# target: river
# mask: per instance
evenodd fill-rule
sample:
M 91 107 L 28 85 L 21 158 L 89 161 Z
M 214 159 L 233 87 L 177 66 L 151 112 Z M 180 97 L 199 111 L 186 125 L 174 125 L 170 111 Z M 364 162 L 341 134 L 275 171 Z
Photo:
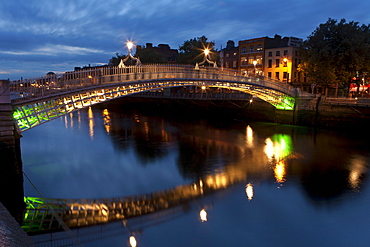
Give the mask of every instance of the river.
M 366 138 L 349 134 L 324 132 L 301 127 L 259 122 L 219 121 L 223 118 L 193 117 L 187 114 L 155 114 L 123 106 L 107 105 L 80 110 L 24 132 L 21 141 L 21 146 L 24 171 L 27 176 L 24 184 L 26 196 L 53 198 L 106 198 L 130 196 L 163 191 L 200 182 L 214 187 L 215 191 L 181 206 L 146 216 L 75 231 L 75 243 L 80 242 L 85 246 L 128 246 L 129 237 L 134 235 L 138 246 L 337 246 L 368 246 L 370 242 L 370 214 L 368 208 L 370 204 L 370 186 L 367 174 L 370 162 L 370 143 Z M 35 242 L 42 242 L 43 236 L 32 237 Z M 68 245 L 64 242 L 52 246 Z

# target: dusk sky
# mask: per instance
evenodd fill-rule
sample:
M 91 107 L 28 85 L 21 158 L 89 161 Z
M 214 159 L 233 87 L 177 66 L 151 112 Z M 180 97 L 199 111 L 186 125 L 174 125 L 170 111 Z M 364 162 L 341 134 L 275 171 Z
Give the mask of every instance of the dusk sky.
M 14 80 L 42 76 L 51 71 L 58 73 L 74 70 L 74 67 L 92 66 L 106 64 L 115 53 L 128 54 L 124 43 L 130 38 L 138 45 L 153 43 L 154 47 L 160 44 L 169 44 L 171 48 L 178 49 L 184 41 L 205 35 L 209 41 L 215 41 L 217 50 L 225 46 L 228 40 L 234 40 L 236 44 L 240 40 L 267 36 L 272 37 L 276 34 L 283 36 L 292 36 L 306 39 L 320 23 L 324 23 L 330 18 L 339 20 L 344 18 L 348 21 L 355 21 L 366 25 L 370 24 L 370 0 L 287 0 L 283 1 L 269 0 L 199 0 L 195 1 L 183 0 L 65 0 L 9 0 L 0 2 L 0 78 Z

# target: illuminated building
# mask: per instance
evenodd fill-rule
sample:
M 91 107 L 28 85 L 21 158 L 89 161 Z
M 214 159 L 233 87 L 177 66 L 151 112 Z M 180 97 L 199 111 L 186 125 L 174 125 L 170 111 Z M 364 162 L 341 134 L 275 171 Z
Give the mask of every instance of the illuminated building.
M 239 58 L 238 53 L 239 55 L 239 50 L 238 46 L 235 46 L 235 42 L 231 40 L 230 39 L 227 43 L 227 44 L 226 48 L 222 49 L 221 48 L 220 55 L 221 66 L 222 68 L 231 69 L 238 69 L 238 62 Z
M 306 82 L 306 78 L 304 77 L 303 73 L 298 71 L 298 65 L 300 62 L 299 47 L 293 46 L 289 46 L 290 44 L 288 42 L 287 46 L 274 48 L 270 48 L 265 50 L 265 55 L 264 70 L 265 76 L 285 82 L 290 83 L 299 83 Z
M 239 70 L 249 75 L 251 74 L 268 76 L 270 71 L 272 78 L 276 78 L 272 76 L 273 71 L 272 68 L 275 64 L 272 64 L 273 60 L 269 58 L 269 52 L 278 51 L 282 50 L 283 54 L 285 50 L 299 47 L 303 39 L 292 37 L 285 37 L 283 38 L 279 35 L 275 35 L 274 38 L 267 37 L 263 37 L 250 39 L 239 41 Z M 280 59 L 279 62 L 279 66 L 284 57 L 279 55 L 279 58 L 274 58 L 276 63 L 276 59 Z M 286 78 L 288 78 L 288 73 L 292 75 L 291 71 L 286 71 Z M 284 75 L 283 71 L 275 71 L 281 73 Z M 293 50 L 289 54 L 293 55 Z M 271 63 L 271 68 L 269 68 L 269 63 Z M 297 64 L 299 62 L 297 59 Z M 291 56 L 290 59 L 293 59 Z M 294 61 L 296 60 L 289 60 Z

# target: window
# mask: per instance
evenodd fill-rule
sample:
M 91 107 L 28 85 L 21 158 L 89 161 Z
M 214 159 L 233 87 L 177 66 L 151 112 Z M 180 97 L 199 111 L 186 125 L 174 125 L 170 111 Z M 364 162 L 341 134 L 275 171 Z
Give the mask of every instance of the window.
M 257 56 L 256 58 L 257 64 L 262 64 L 262 56 Z
M 237 67 L 237 61 L 233 61 L 233 63 L 232 67 L 235 68 Z
M 235 52 L 234 51 L 233 56 L 237 56 L 237 52 Z
M 268 57 L 272 57 L 272 52 L 268 52 Z
M 287 67 L 288 60 L 286 59 L 284 59 L 283 62 L 283 67 Z
M 288 50 L 284 50 L 284 55 L 285 57 L 288 53 Z
M 272 72 L 268 72 L 268 77 L 271 78 L 272 76 Z
M 252 44 L 249 48 L 249 53 L 253 53 L 254 51 L 254 46 Z
M 229 53 L 228 54 L 227 52 L 226 57 L 229 57 Z
M 229 68 L 229 62 L 225 62 L 225 67 L 228 68 Z
M 276 59 L 275 67 L 279 67 L 280 65 L 280 59 Z
M 275 72 L 275 79 L 280 80 L 279 72 Z
M 280 51 L 276 51 L 276 56 L 280 56 Z
M 263 49 L 261 44 L 260 43 L 257 47 L 257 52 L 262 52 Z
M 245 65 L 243 66 L 247 65 L 247 59 L 246 58 L 242 58 L 241 60 L 241 64 L 242 66 Z
M 253 64 L 254 59 L 255 60 L 253 56 L 249 56 L 251 57 L 248 57 L 248 64 Z
M 268 68 L 272 68 L 272 59 L 269 59 L 268 62 Z
M 287 72 L 283 72 L 283 79 L 287 79 L 288 77 L 288 73 Z
M 241 52 L 242 54 L 246 54 L 246 47 L 243 47 Z

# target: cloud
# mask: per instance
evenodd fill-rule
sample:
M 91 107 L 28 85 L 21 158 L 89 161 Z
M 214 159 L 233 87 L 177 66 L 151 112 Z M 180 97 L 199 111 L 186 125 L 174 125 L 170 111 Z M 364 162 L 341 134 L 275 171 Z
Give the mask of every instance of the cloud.
M 321 23 L 326 22 L 328 18 L 354 20 L 363 23 L 370 23 L 369 11 L 370 1 L 353 0 L 349 2 L 345 0 L 329 0 L 325 2 L 317 0 L 287 0 L 283 2 L 279 2 L 272 0 L 257 0 L 253 2 L 236 0 L 199 0 L 195 1 L 181 0 L 159 0 L 155 1 L 143 0 L 78 0 L 40 0 L 36 1 L 22 0 L 13 1 L 0 1 L 0 70 L 10 76 L 20 77 L 50 70 L 51 65 L 55 65 L 52 70 L 61 70 L 70 67 L 107 62 L 116 52 L 126 54 L 123 42 L 129 39 L 135 40 L 137 44 L 153 43 L 155 45 L 163 43 L 168 44 L 173 48 L 178 48 L 184 41 L 204 35 L 211 41 L 215 41 L 217 49 L 229 40 L 237 41 L 256 37 L 271 36 L 275 34 L 305 38 Z M 22 61 L 22 72 L 8 65 L 17 66 Z

